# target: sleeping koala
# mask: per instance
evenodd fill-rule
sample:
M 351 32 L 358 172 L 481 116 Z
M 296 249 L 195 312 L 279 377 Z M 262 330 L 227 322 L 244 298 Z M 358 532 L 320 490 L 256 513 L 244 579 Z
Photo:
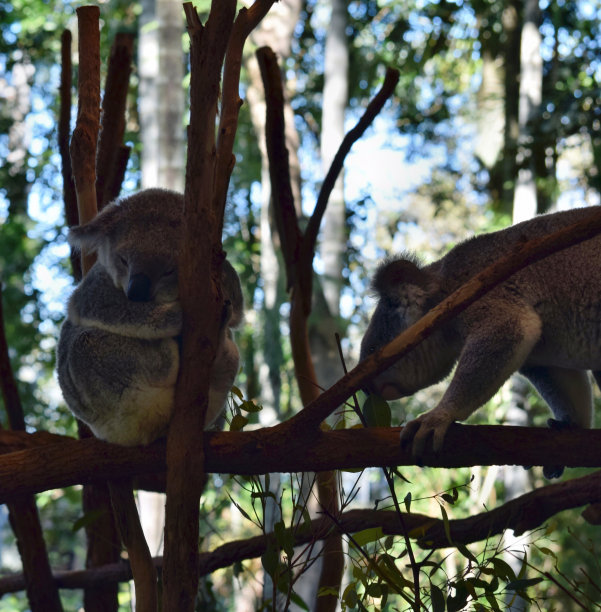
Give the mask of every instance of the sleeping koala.
M 72 245 L 97 254 L 97 261 L 70 297 L 67 319 L 62 326 L 57 353 L 58 380 L 66 401 L 73 414 L 86 423 L 98 438 L 124 445 L 148 444 L 166 432 L 174 404 L 174 392 L 179 366 L 179 338 L 182 326 L 182 314 L 178 296 L 177 268 L 181 236 L 183 195 L 159 189 L 148 189 L 108 206 L 90 223 L 70 229 L 69 240 Z M 222 274 L 224 305 L 217 354 L 211 370 L 209 401 L 205 427 L 209 427 L 220 415 L 238 370 L 239 354 L 230 330 L 242 321 L 243 301 L 239 278 L 230 263 L 224 260 Z

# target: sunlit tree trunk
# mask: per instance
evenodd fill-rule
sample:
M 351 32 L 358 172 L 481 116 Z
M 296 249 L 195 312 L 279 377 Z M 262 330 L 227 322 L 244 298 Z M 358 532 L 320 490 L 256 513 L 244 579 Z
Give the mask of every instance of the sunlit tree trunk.
M 143 188 L 154 186 L 184 191 L 184 130 L 183 117 L 185 102 L 184 79 L 184 60 L 182 44 L 184 18 L 181 3 L 174 0 L 143 0 L 139 37 L 139 71 L 140 75 L 139 96 L 139 108 L 142 150 L 141 159 L 141 180 Z
M 330 196 L 322 225 L 322 232 L 319 250 L 323 272 L 316 280 L 314 290 L 315 294 L 313 310 L 314 314 L 309 330 L 311 346 L 320 384 L 325 388 L 330 386 L 343 374 L 338 355 L 334 332 L 339 331 L 337 322 L 340 312 L 340 300 L 343 281 L 344 258 L 347 240 L 346 213 L 344 194 L 344 176 L 342 171 Z M 324 177 L 345 135 L 344 123 L 345 113 L 348 100 L 348 77 L 349 55 L 347 35 L 347 3 L 343 0 L 329 0 L 331 11 L 327 29 L 324 59 L 324 79 L 320 149 L 322 161 L 322 172 Z
M 542 82 L 543 76 L 541 50 L 541 35 L 539 31 L 540 11 L 538 0 L 527 0 L 524 9 L 524 21 L 522 29 L 520 60 L 519 117 L 519 130 L 518 173 L 514 198 L 513 217 L 514 223 L 528 219 L 537 214 L 537 196 L 534 165 L 532 154 L 532 148 L 533 140 L 531 128 L 531 123 L 539 111 L 542 98 Z
M 537 212 L 537 194 L 535 170 L 532 152 L 533 141 L 531 129 L 531 123 L 539 110 L 542 98 L 542 83 L 543 79 L 541 49 L 541 36 L 539 31 L 540 13 L 538 0 L 525 0 L 523 25 L 521 31 L 519 97 L 519 130 L 517 166 L 518 166 L 513 209 L 513 222 L 517 223 L 533 217 Z M 510 381 L 511 397 L 506 419 L 510 424 L 527 426 L 528 385 L 515 374 Z M 531 489 L 528 474 L 521 466 L 504 466 L 504 480 L 506 499 L 513 499 Z M 514 540 L 512 532 L 507 532 L 506 537 L 509 548 L 523 549 L 528 542 L 522 537 Z M 529 609 L 528 603 L 518 596 L 508 606 L 508 610 L 519 612 Z M 517 573 L 521 568 L 521 562 L 510 554 L 505 558 Z
M 502 185 L 503 202 L 507 211 L 511 210 L 513 205 L 516 177 L 516 165 L 517 147 L 519 132 L 519 121 L 518 117 L 519 99 L 520 49 L 522 16 L 522 0 L 510 0 L 502 15 L 502 24 L 505 35 L 504 50 L 505 84 L 505 110 Z
M 347 240 L 346 213 L 344 194 L 344 176 L 341 172 L 330 195 L 322 225 L 322 233 L 319 251 L 323 267 L 323 274 L 314 284 L 313 320 L 309 328 L 310 343 L 319 384 L 324 388 L 330 387 L 343 373 L 338 357 L 334 332 L 338 329 L 337 320 L 340 314 L 340 300 L 343 281 L 344 258 Z M 344 121 L 348 98 L 348 79 L 349 51 L 346 31 L 347 23 L 347 2 L 343 0 L 329 0 L 330 16 L 327 28 L 324 58 L 324 78 L 321 133 L 322 172 L 324 177 L 344 137 Z M 339 588 L 344 568 L 341 536 L 325 539 L 321 559 L 320 588 Z M 336 473 L 332 472 L 326 475 L 320 475 L 320 502 L 329 505 L 327 511 L 334 515 L 339 508 L 338 490 L 335 486 Z M 315 610 L 326 612 L 337 608 L 337 599 L 336 595 L 322 595 L 316 599 Z M 324 495 L 330 499 L 321 499 Z
M 279 249 L 279 238 L 274 228 L 271 210 L 271 189 L 265 135 L 265 107 L 264 90 L 257 61 L 254 54 L 247 58 L 247 68 L 249 80 L 246 96 L 249 104 L 252 123 L 257 136 L 261 157 L 261 188 L 260 239 L 261 249 L 260 272 L 263 283 L 263 297 L 262 320 L 263 326 L 262 359 L 259 365 L 260 400 L 263 406 L 260 416 L 266 426 L 279 419 L 281 406 L 281 394 L 282 386 L 281 373 L 284 357 L 281 341 L 281 329 L 280 306 L 286 298 L 283 273 L 277 253 Z M 302 0 L 284 0 L 273 5 L 269 12 L 250 37 L 256 47 L 270 46 L 283 63 L 290 54 L 293 32 L 298 20 L 302 4 Z M 301 208 L 300 191 L 300 165 L 298 159 L 299 138 L 294 122 L 293 112 L 287 95 L 285 102 L 286 138 L 292 183 L 292 189 L 298 214 Z M 280 496 L 280 474 L 271 474 L 269 481 L 274 498 L 267 498 L 264 518 L 266 531 L 273 531 L 273 525 L 281 518 L 278 505 L 275 500 Z M 273 599 L 273 585 L 269 576 L 264 573 L 263 597 L 265 601 Z
M 344 124 L 345 112 L 348 100 L 348 75 L 349 55 L 346 31 L 347 23 L 347 3 L 343 0 L 330 0 L 331 14 L 327 30 L 325 49 L 321 137 L 322 170 L 325 175 L 344 136 Z M 347 233 L 345 219 L 344 178 L 341 173 L 330 196 L 324 219 L 320 253 L 324 266 L 323 290 L 328 307 L 332 316 L 338 316 Z
M 181 2 L 174 0 L 143 0 L 139 37 L 139 111 L 141 130 L 141 188 L 158 187 L 172 189 L 182 192 L 184 188 L 184 122 L 185 93 L 183 84 L 184 74 L 184 57 L 182 43 L 184 31 L 184 20 Z M 138 499 L 141 523 L 152 555 L 162 553 L 165 504 L 164 494 L 142 491 L 138 491 Z

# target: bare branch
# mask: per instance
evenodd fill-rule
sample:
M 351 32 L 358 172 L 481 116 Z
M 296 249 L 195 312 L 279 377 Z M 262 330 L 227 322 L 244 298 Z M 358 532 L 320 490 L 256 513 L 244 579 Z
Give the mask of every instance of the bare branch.
M 61 75 L 59 92 L 60 102 L 58 129 L 58 144 L 61 160 L 63 187 L 63 197 L 65 209 L 65 218 L 69 228 L 78 224 L 77 198 L 74 185 L 69 147 L 72 97 L 72 36 L 70 30 L 65 30 L 61 37 Z M 71 249 L 70 257 L 74 279 L 78 282 L 82 279 L 81 262 L 80 258 L 75 250 Z
M 152 559 L 139 519 L 134 497 L 132 493 L 131 479 L 126 479 L 122 481 L 116 480 L 109 481 L 110 496 L 113 507 L 114 514 L 123 542 L 126 547 L 136 587 L 136 607 L 146 612 L 158 611 L 157 576 Z
M 305 234 L 304 248 L 313 255 L 320 225 L 332 190 L 343 166 L 344 161 L 352 146 L 362 135 L 382 109 L 385 103 L 394 92 L 399 79 L 399 71 L 388 67 L 381 89 L 370 102 L 356 126 L 346 134 L 337 152 L 327 173 L 321 188 L 314 211 L 309 221 Z
M 301 300 L 305 294 L 310 306 L 303 305 L 303 311 L 310 309 L 311 283 L 311 275 L 305 275 L 304 282 L 299 280 L 298 260 L 302 237 L 298 222 L 291 185 L 289 165 L 285 137 L 284 114 L 284 96 L 280 72 L 275 53 L 268 47 L 261 47 L 256 53 L 265 91 L 266 109 L 266 122 L 265 129 L 266 143 L 269 160 L 269 168 L 272 191 L 273 209 L 286 267 L 287 287 L 289 291 L 296 284 L 301 284 L 302 290 L 296 297 Z
M 77 8 L 79 36 L 79 67 L 78 112 L 77 120 L 71 141 L 70 150 L 71 162 L 77 197 L 79 223 L 83 224 L 94 218 L 97 213 L 97 207 L 95 186 L 96 174 L 95 169 L 97 138 L 99 129 L 100 103 L 99 10 L 98 6 L 86 6 Z M 84 275 L 93 265 L 95 258 L 82 252 L 82 271 Z
M 18 498 L 8 504 L 9 520 L 15 536 L 23 567 L 29 604 L 33 612 L 62 611 L 58 590 L 54 584 L 35 499 L 31 494 Z M 0 387 L 10 426 L 13 431 L 25 431 L 24 415 L 15 378 L 11 367 L 4 323 L 2 288 L 0 284 Z
M 223 211 L 225 207 L 228 184 L 235 161 L 233 150 L 234 141 L 237 128 L 239 111 L 242 101 L 239 97 L 239 84 L 243 50 L 245 42 L 251 32 L 263 18 L 275 0 L 256 0 L 250 8 L 242 7 L 234 22 L 224 61 L 222 107 L 220 117 L 217 140 L 217 153 L 215 171 L 215 200 L 212 208 L 219 213 L 219 218 L 223 220 Z
M 203 432 L 206 455 L 206 472 L 248 475 L 275 472 L 325 471 L 333 469 L 358 469 L 367 467 L 400 466 L 415 465 L 410 453 L 401 449 L 399 442 L 400 428 L 375 428 L 309 432 L 302 436 L 291 435 L 282 425 L 250 432 Z M 156 473 L 166 470 L 164 439 L 143 447 L 124 447 L 93 439 L 78 440 L 64 436 L 10 432 L 0 430 L 0 452 L 8 453 L 0 456 L 0 503 L 4 503 L 21 494 L 108 480 L 117 473 L 124 477 Z M 486 425 L 473 426 L 454 424 L 449 429 L 440 455 L 429 452 L 424 455 L 424 464 L 432 467 L 451 468 L 479 465 L 531 465 L 560 464 L 569 467 L 601 467 L 601 429 L 556 431 L 543 427 L 494 426 Z
M 118 33 L 113 43 L 109 60 L 104 95 L 102 103 L 101 122 L 96 160 L 96 190 L 98 207 L 99 211 L 109 202 L 118 196 L 122 180 L 115 181 L 115 174 L 122 179 L 124 149 L 127 153 L 125 160 L 126 165 L 130 147 L 124 147 L 122 143 L 125 131 L 125 114 L 127 95 L 131 70 L 134 36 L 128 33 Z

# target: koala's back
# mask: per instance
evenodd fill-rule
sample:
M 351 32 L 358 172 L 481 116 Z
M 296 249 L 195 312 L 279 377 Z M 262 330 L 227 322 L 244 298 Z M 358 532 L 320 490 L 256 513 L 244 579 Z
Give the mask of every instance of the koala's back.
M 459 244 L 441 259 L 426 268 L 441 279 L 447 292 L 451 292 L 498 259 L 508 254 L 520 244 L 528 240 L 547 235 L 598 213 L 601 209 L 597 207 L 588 207 L 539 216 L 503 230 L 477 236 Z M 523 288 L 529 287 L 537 293 L 541 290 L 545 292 L 550 284 L 554 291 L 562 291 L 572 285 L 579 285 L 586 279 L 592 280 L 599 278 L 601 239 L 600 235 L 551 255 L 525 268 L 513 276 L 508 283 L 521 284 Z M 593 290 L 595 294 L 601 290 L 601 280 Z M 559 286 L 558 278 L 565 282 Z
M 498 319 L 509 310 L 533 313 L 541 324 L 541 338 L 528 359 L 528 364 L 597 370 L 601 368 L 601 235 L 557 252 L 521 270 L 484 296 L 460 315 L 455 326 L 463 336 L 469 334 L 471 329 L 480 325 L 482 321 Z M 522 241 L 546 235 L 597 213 L 600 209 L 595 207 L 580 209 L 541 216 L 499 232 L 482 235 L 459 245 L 440 260 L 429 267 L 441 280 L 446 295 L 496 260 L 509 253 Z

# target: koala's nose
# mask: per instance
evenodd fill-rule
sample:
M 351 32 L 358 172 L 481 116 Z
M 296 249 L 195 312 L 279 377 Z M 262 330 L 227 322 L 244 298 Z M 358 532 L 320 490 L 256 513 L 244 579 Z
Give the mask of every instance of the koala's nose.
M 140 302 L 151 300 L 151 279 L 146 274 L 138 273 L 131 276 L 128 285 L 126 294 L 129 300 Z

